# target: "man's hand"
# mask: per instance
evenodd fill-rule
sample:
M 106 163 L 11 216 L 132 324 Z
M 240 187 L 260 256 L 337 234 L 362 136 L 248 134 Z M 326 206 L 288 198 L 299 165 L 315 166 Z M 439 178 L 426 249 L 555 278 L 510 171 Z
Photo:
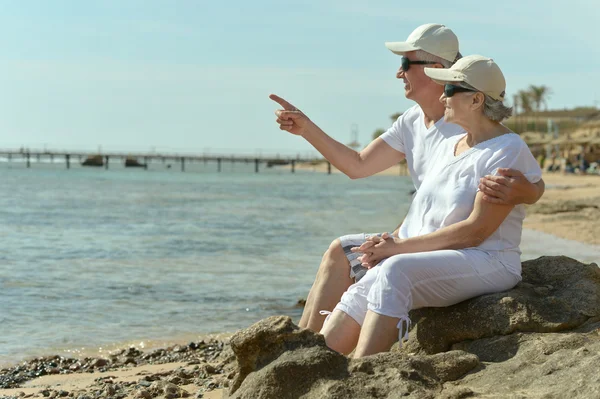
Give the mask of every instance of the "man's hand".
M 494 204 L 511 205 L 517 205 L 525 203 L 530 204 L 536 202 L 539 197 L 539 190 L 537 185 L 529 182 L 525 176 L 518 170 L 503 168 L 498 169 L 499 176 L 493 176 L 489 175 L 480 179 L 479 189 L 484 195 L 483 200 Z
M 396 254 L 397 254 L 397 244 L 394 238 L 390 237 L 388 233 L 384 233 L 380 236 L 371 236 L 359 247 L 350 248 L 352 252 L 364 253 L 359 259 L 361 261 L 362 265 L 370 269 L 376 265 L 384 259 Z
M 274 94 L 272 94 L 268 97 L 283 107 L 283 109 L 279 109 L 275 111 L 277 117 L 276 121 L 280 125 L 280 129 L 287 131 L 293 134 L 303 136 L 307 127 L 311 122 L 309 118 L 294 106 L 282 98 Z

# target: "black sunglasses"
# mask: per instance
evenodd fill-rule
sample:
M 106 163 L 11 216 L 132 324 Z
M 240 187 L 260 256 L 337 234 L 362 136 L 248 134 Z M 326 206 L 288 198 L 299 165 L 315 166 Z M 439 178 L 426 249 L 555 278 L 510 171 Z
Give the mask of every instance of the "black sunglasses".
M 445 84 L 444 87 L 444 93 L 446 97 L 451 97 L 455 94 L 459 92 L 476 92 L 477 90 L 470 89 L 463 87 L 450 84 Z
M 417 65 L 423 65 L 436 64 L 439 62 L 431 61 L 415 61 L 411 60 L 404 56 L 402 56 L 401 61 L 401 68 L 403 72 L 407 72 L 410 68 L 411 63 L 412 64 Z

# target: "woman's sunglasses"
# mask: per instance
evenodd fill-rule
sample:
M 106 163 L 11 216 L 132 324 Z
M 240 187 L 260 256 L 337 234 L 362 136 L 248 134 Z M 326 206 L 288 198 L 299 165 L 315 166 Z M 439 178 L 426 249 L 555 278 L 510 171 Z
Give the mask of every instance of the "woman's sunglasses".
M 450 84 L 445 84 L 444 87 L 444 93 L 446 97 L 451 97 L 455 94 L 459 92 L 476 92 L 477 90 L 470 89 L 463 87 Z
M 436 64 L 439 62 L 431 61 L 415 61 L 411 60 L 404 56 L 402 56 L 401 61 L 401 68 L 403 72 L 407 72 L 410 68 L 410 65 L 423 65 Z

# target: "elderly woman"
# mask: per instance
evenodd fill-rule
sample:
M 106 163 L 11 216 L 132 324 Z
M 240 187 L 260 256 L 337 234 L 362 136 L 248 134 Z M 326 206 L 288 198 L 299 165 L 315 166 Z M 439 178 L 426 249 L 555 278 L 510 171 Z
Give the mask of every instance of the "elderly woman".
M 362 263 L 372 267 L 360 281 L 349 288 L 328 318 L 321 332 L 332 349 L 348 355 L 353 349 L 356 358 L 388 350 L 397 339 L 407 338 L 410 321 L 408 313 L 412 308 L 448 306 L 482 294 L 502 291 L 514 287 L 521 279 L 520 244 L 524 207 L 494 204 L 482 200 L 483 193 L 478 190 L 479 180 L 487 175 L 494 175 L 498 167 L 519 169 L 533 184 L 542 178 L 540 167 L 521 138 L 500 123 L 510 115 L 512 110 L 504 106 L 505 78 L 494 60 L 480 56 L 466 56 L 449 69 L 426 68 L 424 73 L 446 88 L 440 100 L 445 106 L 444 121 L 461 125 L 467 133 L 449 138 L 431 150 L 431 159 L 435 159 L 414 199 L 397 237 L 375 237 L 354 250 L 362 253 Z

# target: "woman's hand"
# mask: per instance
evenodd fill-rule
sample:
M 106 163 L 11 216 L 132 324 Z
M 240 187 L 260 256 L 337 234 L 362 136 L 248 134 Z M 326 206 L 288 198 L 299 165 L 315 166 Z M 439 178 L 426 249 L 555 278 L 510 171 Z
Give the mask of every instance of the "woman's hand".
M 399 253 L 398 250 L 399 239 L 392 237 L 387 233 L 384 233 L 380 236 L 374 236 L 368 237 L 366 241 L 359 247 L 351 248 L 351 251 L 357 253 L 364 253 L 359 259 L 364 267 L 372 268 L 384 259 Z

